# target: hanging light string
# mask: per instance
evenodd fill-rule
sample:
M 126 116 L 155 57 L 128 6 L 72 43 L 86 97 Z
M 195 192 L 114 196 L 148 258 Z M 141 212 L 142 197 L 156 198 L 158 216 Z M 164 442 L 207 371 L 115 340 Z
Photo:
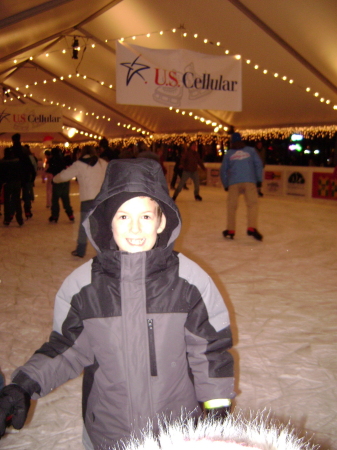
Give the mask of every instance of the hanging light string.
M 203 145 L 215 145 L 223 150 L 228 148 L 229 135 L 208 134 L 195 133 L 193 134 L 156 134 L 148 136 L 131 136 L 108 139 L 110 146 L 126 147 L 131 144 L 135 145 L 142 143 L 151 148 L 153 144 L 157 146 L 165 145 L 170 146 L 182 146 L 187 145 L 196 140 Z M 313 139 L 318 137 L 323 138 L 333 138 L 337 130 L 337 126 L 327 126 L 321 128 L 315 127 L 274 129 L 272 128 L 265 130 L 238 130 L 242 133 L 244 140 L 256 141 L 260 140 L 285 139 L 290 136 L 293 132 L 302 133 L 306 139 Z M 82 148 L 85 145 L 97 146 L 97 140 L 89 139 L 81 142 L 57 143 L 54 144 L 65 150 L 67 149 L 72 150 L 76 147 Z M 41 149 L 43 143 L 29 143 L 30 147 Z M 0 146 L 7 147 L 12 145 L 11 141 L 0 141 Z
M 185 39 L 191 37 L 194 39 L 201 39 L 205 45 L 209 45 L 217 47 L 227 55 L 231 54 L 230 50 L 222 45 L 220 41 L 214 42 L 206 38 L 202 38 L 196 33 L 192 33 L 185 29 L 184 25 L 181 25 L 177 28 L 157 31 L 124 37 L 108 39 L 105 39 L 105 43 L 114 42 L 118 40 L 122 42 L 129 40 L 135 41 L 137 39 L 143 37 L 150 38 L 156 35 L 162 36 L 169 33 L 180 35 L 180 37 Z M 192 111 L 188 111 L 177 109 L 170 107 L 169 110 L 190 117 L 203 123 L 203 125 L 212 127 L 215 133 L 222 133 L 227 131 L 227 127 L 214 121 L 207 119 L 202 116 L 195 115 Z M 282 76 L 278 73 L 261 68 L 259 64 L 255 64 L 249 59 L 245 59 L 246 64 L 256 70 L 262 70 L 263 75 L 271 74 L 274 78 L 279 79 L 294 86 L 294 80 L 285 75 Z M 289 129 L 287 127 L 283 129 L 266 129 L 266 131 L 260 130 L 247 130 L 247 134 L 256 136 L 265 135 L 263 136 L 271 135 L 275 137 L 278 134 L 283 135 L 284 131 Z M 68 74 L 67 78 L 80 77 L 84 80 L 89 80 L 99 84 L 103 87 L 115 90 L 113 85 L 86 75 L 78 73 Z M 309 87 L 304 88 L 297 85 L 301 89 L 305 89 L 306 92 L 312 95 L 322 103 L 330 105 L 332 101 L 321 96 L 318 91 L 314 91 Z M 62 81 L 67 77 L 61 76 L 61 77 L 43 80 L 43 84 L 50 82 Z M 122 126 L 137 132 L 138 128 L 130 124 L 125 124 L 117 123 L 118 126 Z M 324 127 L 308 127 L 315 130 L 322 130 L 325 136 L 333 131 L 326 131 Z M 91 114 L 98 119 L 105 119 L 109 121 L 112 119 L 92 112 Z M 80 36 L 76 36 L 77 39 L 83 39 L 85 42 L 85 49 L 91 38 Z M 43 98 L 43 102 L 59 105 L 60 104 Z M 46 58 L 52 53 L 60 52 L 60 50 L 57 50 L 45 53 Z M 77 107 L 67 106 L 69 110 L 77 111 Z M 7 96 L 11 93 L 9 88 L 4 92 Z M 32 93 L 23 95 L 23 97 L 33 97 Z M 91 45 L 93 49 L 97 46 L 94 41 Z M 337 111 L 337 105 L 333 105 L 333 109 Z M 63 48 L 62 53 L 66 54 L 67 50 Z M 18 58 L 13 63 L 18 64 Z M 35 81 L 33 85 L 41 84 Z M 312 130 L 307 133 L 312 136 Z M 20 90 L 20 87 L 16 87 L 15 90 Z M 33 55 L 28 59 L 33 60 Z M 27 90 L 29 85 L 24 85 Z M 67 107 L 63 103 L 61 107 Z M 85 112 L 86 116 L 91 113 Z M 241 58 L 240 54 L 235 56 Z M 148 133 L 141 130 L 141 133 Z M 16 97 L 20 100 L 20 95 Z M 9 101 L 4 98 L 4 102 Z M 241 131 L 245 134 L 245 129 Z M 74 35 L 70 36 L 75 39 Z
M 168 34 L 176 34 L 185 39 L 192 37 L 193 39 L 200 40 L 206 45 L 212 46 L 220 49 L 224 54 L 229 55 L 233 53 L 219 41 L 215 41 L 205 38 L 200 37 L 198 33 L 191 32 L 185 29 L 184 25 L 178 26 L 180 27 L 163 30 L 117 38 L 105 39 L 104 43 L 116 42 L 117 40 L 122 42 L 131 40 L 131 42 L 143 37 L 150 38 L 154 36 L 162 36 Z M 275 78 L 293 85 L 295 83 L 294 79 L 286 75 L 282 75 L 277 72 L 271 71 L 259 64 L 255 63 L 249 58 L 244 58 L 245 63 L 255 70 L 261 70 L 263 74 L 267 75 L 268 74 Z M 297 87 L 311 95 L 313 95 L 319 101 L 328 105 L 331 105 L 331 99 L 323 97 L 318 91 L 308 86 L 304 87 L 300 85 L 296 84 Z M 79 40 L 84 40 L 85 43 L 84 48 L 86 48 L 90 41 L 93 41 L 91 46 L 94 50 L 96 44 L 91 37 L 87 37 L 70 35 L 71 38 Z M 56 50 L 44 53 L 47 58 L 53 53 L 60 52 L 66 54 L 68 50 L 64 49 L 62 50 Z M 102 82 L 96 79 L 87 77 L 89 79 L 101 84 Z M 20 59 L 20 58 L 13 60 L 16 65 Z M 337 110 L 337 104 L 334 104 L 332 109 Z M 73 51 L 73 43 L 70 50 Z M 28 59 L 32 60 L 34 57 L 32 56 Z M 241 58 L 241 55 L 237 55 L 238 58 Z M 41 53 L 35 56 L 41 56 Z
M 276 128 L 254 129 L 238 129 L 237 131 L 242 134 L 243 139 L 248 140 L 267 140 L 278 139 L 282 140 L 287 139 L 293 134 L 302 134 L 306 140 L 307 139 L 312 140 L 318 138 L 327 138 L 332 139 L 337 132 L 337 125 L 329 125 L 323 126 L 305 126 Z

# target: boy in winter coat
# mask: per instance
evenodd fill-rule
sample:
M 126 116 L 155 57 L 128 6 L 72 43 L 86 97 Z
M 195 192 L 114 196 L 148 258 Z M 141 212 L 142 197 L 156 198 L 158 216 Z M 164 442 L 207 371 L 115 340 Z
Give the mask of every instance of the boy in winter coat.
M 0 392 L 0 434 L 4 434 L 6 417 L 12 415 L 12 425 L 17 428 L 23 427 L 31 397 L 37 399 L 83 371 L 83 442 L 86 449 L 104 449 L 115 446 L 132 435 L 137 438 L 150 421 L 155 433 L 158 429 L 158 422 L 165 418 L 198 417 L 202 414 L 200 403 L 216 412 L 226 410 L 234 396 L 233 359 L 228 350 L 232 344 L 228 312 L 221 296 L 210 277 L 195 263 L 183 255 L 173 251 L 174 242 L 180 232 L 181 222 L 179 211 L 170 196 L 162 169 L 158 163 L 149 159 L 138 158 L 131 160 L 114 160 L 109 163 L 102 187 L 84 224 L 88 237 L 97 251 L 97 256 L 78 268 L 65 280 L 56 296 L 53 330 L 49 340 L 21 367 L 14 372 L 11 383 Z

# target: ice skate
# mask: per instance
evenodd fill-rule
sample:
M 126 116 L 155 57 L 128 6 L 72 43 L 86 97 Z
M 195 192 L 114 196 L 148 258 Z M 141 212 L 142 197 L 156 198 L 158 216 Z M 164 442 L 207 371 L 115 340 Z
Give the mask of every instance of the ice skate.
M 247 235 L 252 236 L 257 240 L 262 241 L 263 239 L 262 233 L 261 235 L 256 228 L 248 228 L 247 231 Z
M 223 233 L 224 238 L 232 239 L 233 240 L 235 235 L 235 231 L 231 230 L 224 230 Z

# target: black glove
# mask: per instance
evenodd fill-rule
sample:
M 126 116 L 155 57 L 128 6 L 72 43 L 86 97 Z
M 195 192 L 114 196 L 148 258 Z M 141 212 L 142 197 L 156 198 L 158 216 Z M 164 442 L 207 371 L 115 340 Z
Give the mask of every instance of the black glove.
M 226 419 L 231 412 L 231 406 L 227 406 L 223 407 L 215 408 L 207 410 L 207 416 L 213 419 L 214 420 L 222 420 Z
M 257 188 L 261 188 L 262 186 L 262 182 L 260 181 L 259 180 L 256 184 Z
M 21 386 L 14 384 L 9 384 L 3 388 L 0 392 L 0 437 L 2 437 L 5 433 L 6 426 L 13 425 L 13 427 L 17 429 L 21 429 L 25 423 L 30 406 L 30 396 Z

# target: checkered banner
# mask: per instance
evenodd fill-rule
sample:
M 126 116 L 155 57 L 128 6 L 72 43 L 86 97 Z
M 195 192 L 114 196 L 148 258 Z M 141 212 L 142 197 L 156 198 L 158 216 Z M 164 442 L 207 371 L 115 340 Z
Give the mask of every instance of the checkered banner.
M 328 178 L 320 177 L 318 180 L 318 192 L 319 196 L 323 197 L 327 197 L 329 196 L 330 184 L 330 179 Z
M 326 199 L 337 200 L 337 182 L 336 178 L 334 178 L 332 174 L 313 172 L 313 187 L 312 194 L 313 198 L 322 198 Z
M 117 42 L 116 47 L 116 101 L 120 104 L 127 104 L 181 108 L 222 110 L 231 111 L 241 111 L 242 95 L 241 60 L 233 56 L 216 56 L 203 54 L 186 50 L 151 49 L 129 44 Z

